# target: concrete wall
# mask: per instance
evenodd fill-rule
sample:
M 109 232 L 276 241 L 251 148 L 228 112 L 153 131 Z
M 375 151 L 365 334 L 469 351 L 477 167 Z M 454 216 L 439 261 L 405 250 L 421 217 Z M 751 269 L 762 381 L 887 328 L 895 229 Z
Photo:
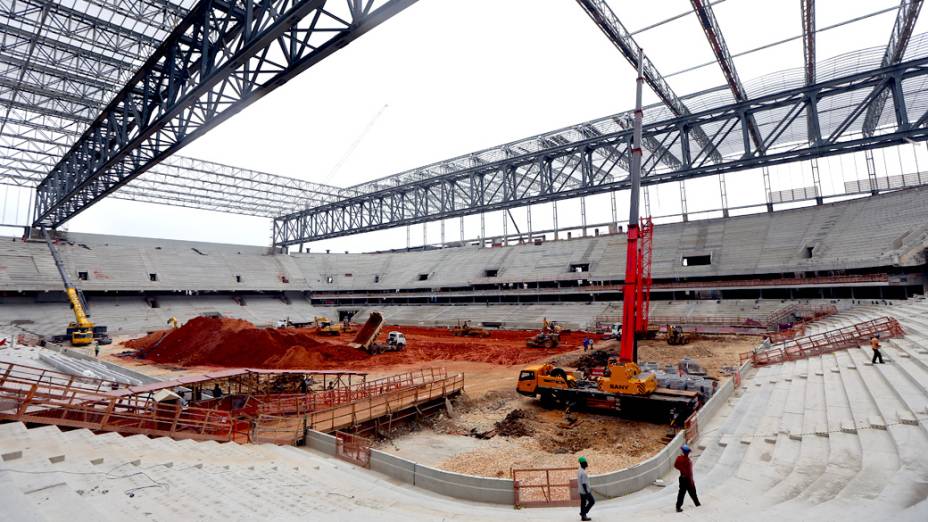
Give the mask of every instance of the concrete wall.
M 377 450 L 371 450 L 371 470 L 378 472 L 405 483 L 443 495 L 464 500 L 500 504 L 512 505 L 514 501 L 512 481 L 507 479 L 495 479 L 459 474 L 426 466 Z M 307 447 L 330 456 L 336 456 L 336 440 L 334 436 L 314 431 L 308 431 L 306 441 Z
M 510 505 L 514 503 L 513 483 L 511 479 L 496 479 L 459 474 L 426 466 L 377 450 L 371 450 L 371 469 L 407 484 L 422 488 L 443 495 L 464 500 Z M 644 488 L 663 476 L 672 468 L 672 464 L 685 440 L 685 434 L 681 431 L 657 454 L 634 466 L 608 474 L 591 476 L 590 480 L 596 496 L 600 498 L 613 498 L 629 494 Z M 703 426 L 713 417 L 734 392 L 734 382 L 729 378 L 697 414 L 697 422 Z M 335 437 L 324 433 L 309 431 L 307 437 L 307 447 L 334 457 L 336 448 Z M 742 375 L 751 367 L 748 362 L 741 367 Z

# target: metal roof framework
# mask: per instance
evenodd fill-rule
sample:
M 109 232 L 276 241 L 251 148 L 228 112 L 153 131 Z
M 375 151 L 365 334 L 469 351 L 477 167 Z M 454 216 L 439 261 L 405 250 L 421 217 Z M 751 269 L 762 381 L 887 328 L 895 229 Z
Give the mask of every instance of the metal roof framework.
M 17 0 L 0 3 L 0 184 L 27 187 L 38 186 L 122 86 L 126 84 L 195 4 L 194 0 Z M 308 206 L 336 200 L 351 192 L 336 187 L 177 155 L 169 158 L 112 194 L 115 198 L 265 217 L 273 217 Z
M 928 140 L 928 37 L 922 34 L 916 51 L 920 58 L 887 67 L 873 69 L 873 51 L 855 52 L 827 63 L 818 83 L 806 86 L 804 69 L 798 69 L 789 80 L 779 80 L 789 88 L 739 101 L 718 105 L 719 91 L 711 91 L 694 100 L 691 106 L 706 108 L 683 117 L 674 117 L 663 104 L 646 108 L 644 133 L 680 154 L 683 168 L 660 167 L 653 154 L 643 151 L 651 166 L 643 169 L 642 184 L 657 184 L 894 145 Z M 457 170 L 447 166 L 455 162 L 436 163 L 431 169 L 448 169 L 427 177 L 414 170 L 364 187 L 371 192 L 277 218 L 274 222 L 274 245 L 287 246 L 442 219 L 590 195 L 628 188 L 628 176 L 608 151 L 615 150 L 625 158 L 631 153 L 631 130 L 614 126 L 614 116 L 583 124 L 613 129 L 595 138 L 586 138 L 574 126 L 557 132 L 567 143 L 527 151 L 516 158 L 505 155 L 510 146 L 497 147 L 460 158 L 483 157 L 484 164 L 473 162 Z M 905 87 L 893 92 L 896 119 L 872 136 L 862 134 L 863 114 L 878 98 L 876 88 L 894 77 Z M 707 147 L 686 152 L 679 144 L 692 141 L 691 128 L 703 127 L 713 141 Z M 755 148 L 747 128 L 751 121 L 756 122 L 762 146 Z M 707 153 L 719 150 L 724 160 L 716 164 Z M 805 121 L 808 117 L 813 123 L 811 141 Z M 537 137 L 522 142 L 543 144 Z
M 241 15 L 234 6 L 255 6 L 252 0 L 229 1 L 191 0 L 13 0 L 0 4 L 0 175 L 0 183 L 35 187 L 76 145 L 120 92 L 116 90 L 138 76 L 192 8 L 200 4 Z M 597 165 L 598 182 L 619 189 L 627 171 L 628 151 L 622 143 L 609 139 L 628 129 L 628 113 L 620 113 L 346 188 L 335 187 L 164 153 L 141 167 L 101 184 L 89 181 L 99 170 L 76 182 L 68 181 L 54 198 L 44 198 L 41 205 L 46 224 L 61 223 L 109 193 L 117 198 L 267 217 L 308 213 L 380 193 L 413 188 L 465 172 L 484 169 L 530 157 L 548 157 L 530 183 L 545 179 L 548 187 L 560 186 L 547 197 L 554 200 L 584 193 L 590 181 L 579 174 Z M 691 121 L 685 111 L 698 111 L 750 103 L 776 91 L 784 94 L 797 87 L 789 70 L 773 81 L 740 84 L 708 1 L 691 0 L 703 28 L 724 71 L 728 62 L 730 94 L 717 89 L 678 98 L 652 65 L 649 82 L 666 103 L 666 107 L 649 106 L 645 122 Z M 903 120 L 921 104 L 917 73 L 904 86 L 901 78 L 887 78 L 873 89 L 883 104 L 893 95 L 895 111 L 882 111 L 882 104 L 861 94 L 841 107 L 806 110 L 807 125 L 790 124 L 780 131 L 779 140 L 804 134 L 808 140 L 821 133 L 811 127 L 842 119 L 850 106 L 866 106 L 868 122 L 877 119 L 871 132 L 897 134 Z M 646 136 L 645 172 L 664 174 L 687 171 L 682 163 L 702 154 L 704 165 L 728 163 L 735 148 L 730 130 L 697 127 Z M 871 71 L 913 57 L 905 51 L 923 0 L 902 0 L 890 43 L 877 63 L 872 62 L 872 49 L 858 52 L 856 69 L 832 67 L 835 72 L 859 74 L 868 66 Z M 269 0 L 279 11 L 330 14 L 336 4 L 349 10 L 340 20 L 360 20 L 389 3 L 400 9 L 415 0 L 303 0 Z M 470 214 L 489 209 L 487 195 L 518 192 L 510 177 L 485 176 L 470 187 Z M 814 0 L 802 1 L 806 86 L 813 85 L 815 78 Z M 622 51 L 621 43 L 635 43 L 603 0 L 577 0 L 606 14 L 599 26 Z M 765 157 L 756 135 L 788 120 L 780 115 L 768 121 L 740 123 L 740 131 L 750 135 L 755 147 L 738 152 Z M 579 143 L 591 144 L 587 157 L 556 154 Z M 435 198 L 419 194 L 419 199 L 403 200 L 402 205 L 426 208 Z M 349 226 L 336 235 L 348 235 L 363 231 Z M 844 131 L 858 132 L 856 119 Z M 48 212 L 62 202 L 67 209 Z M 818 96 L 809 96 L 809 104 L 818 103 Z M 188 32 L 179 43 L 190 44 Z M 216 46 L 217 53 L 230 51 Z

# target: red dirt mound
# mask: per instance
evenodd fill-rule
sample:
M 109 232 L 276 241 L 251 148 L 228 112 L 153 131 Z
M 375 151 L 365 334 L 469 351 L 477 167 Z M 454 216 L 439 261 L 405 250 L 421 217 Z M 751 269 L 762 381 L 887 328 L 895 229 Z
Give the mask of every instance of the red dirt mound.
M 383 331 L 378 341 L 385 344 L 388 330 L 402 331 L 408 340 L 407 350 L 372 356 L 346 345 L 347 337 L 319 338 L 312 329 L 258 329 L 250 322 L 239 319 L 196 317 L 179 329 L 154 332 L 144 337 L 126 342 L 125 346 L 139 350 L 141 357 L 157 362 L 185 366 L 204 365 L 208 366 L 286 369 L 366 369 L 405 364 L 428 363 L 444 360 L 483 362 L 502 365 L 522 364 L 576 349 L 588 334 L 581 332 L 562 333 L 560 347 L 551 350 L 526 348 L 525 340 L 538 332 L 493 330 L 489 338 L 455 337 L 447 328 L 403 327 L 389 327 Z
M 282 369 L 297 368 L 323 369 L 349 366 L 349 362 L 369 358 L 366 354 L 339 343 L 322 341 L 314 336 L 312 331 L 307 329 L 267 329 L 257 328 L 248 321 L 226 318 L 197 317 L 189 321 L 181 328 L 164 332 L 155 332 L 145 337 L 125 342 L 127 347 L 138 349 L 142 357 L 161 363 L 179 364 L 184 366 L 203 365 L 238 367 L 278 368 Z

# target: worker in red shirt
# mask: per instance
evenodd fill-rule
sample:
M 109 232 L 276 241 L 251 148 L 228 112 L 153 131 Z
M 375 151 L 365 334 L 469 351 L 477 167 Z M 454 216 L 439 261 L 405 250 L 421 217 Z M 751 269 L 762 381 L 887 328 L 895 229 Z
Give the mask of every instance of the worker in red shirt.
M 700 506 L 693 478 L 693 473 L 692 462 L 689 458 L 690 449 L 688 445 L 684 444 L 681 448 L 682 454 L 677 457 L 674 466 L 680 473 L 679 482 L 679 488 L 676 505 L 676 512 L 683 512 L 682 508 L 684 497 L 688 492 L 696 507 Z

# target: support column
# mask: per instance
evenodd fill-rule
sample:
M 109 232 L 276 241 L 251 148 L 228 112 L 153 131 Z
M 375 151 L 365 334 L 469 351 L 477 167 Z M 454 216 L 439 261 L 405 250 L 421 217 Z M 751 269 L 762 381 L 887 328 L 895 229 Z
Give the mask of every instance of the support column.
M 508 211 L 504 211 L 502 214 L 502 242 L 503 246 L 508 246 L 508 222 L 509 218 L 508 215 Z
M 532 220 L 531 205 L 526 207 L 527 217 L 527 222 L 528 242 L 532 242 L 533 238 L 532 237 L 533 233 Z
M 587 237 L 587 223 L 586 204 L 586 200 L 585 196 L 580 198 L 581 208 L 582 237 Z
M 613 227 L 617 229 L 618 218 L 617 211 L 617 207 L 616 192 L 613 190 L 610 194 L 611 203 L 612 221 Z
M 462 243 L 465 239 L 464 222 L 464 218 L 462 215 L 460 218 L 460 240 Z
M 645 213 L 646 216 L 652 216 L 651 207 L 650 194 L 649 190 L 649 186 L 642 186 L 644 203 Z
M 553 219 L 554 239 L 557 240 L 559 239 L 558 214 L 557 207 L 557 202 L 556 200 L 552 203 L 553 215 Z
M 877 180 L 875 163 L 872 150 L 868 149 L 864 151 L 864 153 L 871 195 L 875 195 L 879 193 L 879 190 L 877 186 Z
M 485 213 L 481 212 L 480 215 L 480 234 L 481 246 L 483 246 L 483 242 L 484 242 L 486 238 L 485 219 Z
M 773 207 L 771 186 L 770 179 L 769 167 L 763 165 L 762 171 L 767 211 L 769 212 L 773 212 Z
M 681 206 L 681 213 L 683 222 L 688 222 L 688 213 L 686 193 L 685 186 L 685 182 L 681 180 L 679 183 L 680 196 Z
M 819 205 L 823 204 L 823 196 L 821 184 L 820 177 L 819 167 L 817 158 L 811 160 L 811 165 L 813 185 L 815 192 L 815 196 L 816 204 Z
M 406 247 L 408 251 L 411 247 L 411 226 L 407 224 L 406 229 Z
M 722 212 L 725 218 L 729 217 L 728 205 L 727 190 L 725 174 L 719 174 L 720 195 Z
M 424 248 L 427 244 L 428 246 L 427 226 L 427 222 L 422 223 L 423 229 L 423 246 Z
M 922 179 L 922 175 L 920 169 L 917 157 L 918 156 L 917 151 L 918 146 L 913 141 L 912 145 L 914 162 L 915 162 L 917 177 L 918 183 L 920 186 L 923 182 Z M 928 147 L 928 143 L 926 143 L 926 147 Z
M 446 243 L 445 225 L 445 221 L 443 218 L 440 222 L 440 238 L 441 246 L 444 247 Z

